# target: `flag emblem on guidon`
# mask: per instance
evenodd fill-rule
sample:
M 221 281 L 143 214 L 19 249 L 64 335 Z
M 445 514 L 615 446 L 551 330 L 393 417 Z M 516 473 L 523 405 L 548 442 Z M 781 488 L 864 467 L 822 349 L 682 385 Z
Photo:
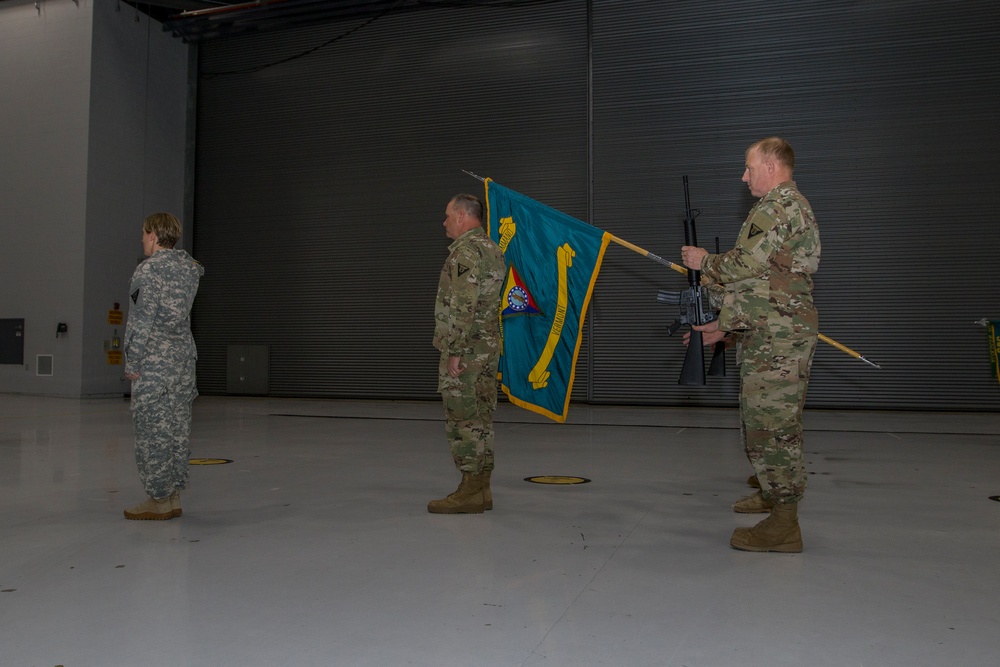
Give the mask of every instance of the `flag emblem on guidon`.
M 585 317 L 606 248 L 611 238 L 610 234 L 487 179 L 485 183 L 488 233 L 504 253 L 509 273 L 504 284 L 499 314 L 503 343 L 499 372 L 502 387 L 512 403 L 560 422 L 566 420 Z
M 520 315 L 538 315 L 542 314 L 530 292 L 518 274 L 514 266 L 510 265 L 508 269 L 508 276 L 503 291 L 503 299 L 501 313 L 501 317 Z

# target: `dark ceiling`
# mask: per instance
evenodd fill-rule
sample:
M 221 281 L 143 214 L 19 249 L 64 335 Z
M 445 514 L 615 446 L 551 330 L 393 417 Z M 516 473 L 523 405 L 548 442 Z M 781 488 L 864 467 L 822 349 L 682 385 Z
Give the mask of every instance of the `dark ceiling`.
M 165 29 L 188 43 L 246 33 L 290 28 L 311 24 L 358 20 L 372 20 L 391 13 L 398 13 L 430 8 L 534 5 L 560 2 L 565 0 L 260 0 L 252 2 L 219 0 L 152 0 L 148 2 L 125 1 L 163 24 Z

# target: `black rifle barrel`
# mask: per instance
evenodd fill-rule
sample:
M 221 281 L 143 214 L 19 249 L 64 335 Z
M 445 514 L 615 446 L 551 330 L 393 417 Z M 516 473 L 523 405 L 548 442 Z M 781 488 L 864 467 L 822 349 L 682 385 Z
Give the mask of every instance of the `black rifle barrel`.
M 684 175 L 683 180 L 685 203 L 685 217 L 684 221 L 685 245 L 690 246 L 697 247 L 697 236 L 695 226 L 695 217 L 691 208 L 690 201 L 688 176 Z M 698 287 L 700 284 L 700 272 L 689 268 L 688 273 L 688 282 L 691 287 Z
M 687 350 L 678 384 L 683 385 L 705 385 L 704 355 L 702 333 L 692 328 L 688 342 Z M 690 204 L 688 176 L 684 174 L 683 179 L 685 203 L 685 217 L 684 221 L 685 245 L 690 246 L 697 246 L 697 237 L 695 227 L 695 217 Z M 689 268 L 687 276 L 690 288 L 695 289 L 700 289 L 700 272 Z M 701 324 L 701 322 L 693 322 L 691 324 Z

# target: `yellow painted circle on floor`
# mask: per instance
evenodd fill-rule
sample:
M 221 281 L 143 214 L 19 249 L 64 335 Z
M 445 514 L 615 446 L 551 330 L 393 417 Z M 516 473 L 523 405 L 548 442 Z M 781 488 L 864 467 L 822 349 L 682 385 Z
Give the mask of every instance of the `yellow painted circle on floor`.
M 189 465 L 220 465 L 234 462 L 232 460 L 219 458 L 193 458 L 189 459 Z
M 552 484 L 567 485 L 588 483 L 592 480 L 576 476 L 533 476 L 531 477 L 524 478 L 525 481 L 542 484 Z

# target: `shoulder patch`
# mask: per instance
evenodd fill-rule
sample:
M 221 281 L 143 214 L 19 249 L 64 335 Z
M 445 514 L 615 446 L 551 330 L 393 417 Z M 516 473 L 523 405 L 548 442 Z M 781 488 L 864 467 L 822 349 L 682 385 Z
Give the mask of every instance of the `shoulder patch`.
M 748 231 L 748 238 L 753 238 L 758 235 L 764 233 L 763 230 L 754 223 L 751 223 L 750 229 Z
M 133 303 L 136 303 L 140 293 L 140 289 L 138 288 L 131 293 L 130 297 Z
M 461 276 L 470 270 L 470 267 L 466 266 L 460 262 L 457 265 L 457 276 Z

